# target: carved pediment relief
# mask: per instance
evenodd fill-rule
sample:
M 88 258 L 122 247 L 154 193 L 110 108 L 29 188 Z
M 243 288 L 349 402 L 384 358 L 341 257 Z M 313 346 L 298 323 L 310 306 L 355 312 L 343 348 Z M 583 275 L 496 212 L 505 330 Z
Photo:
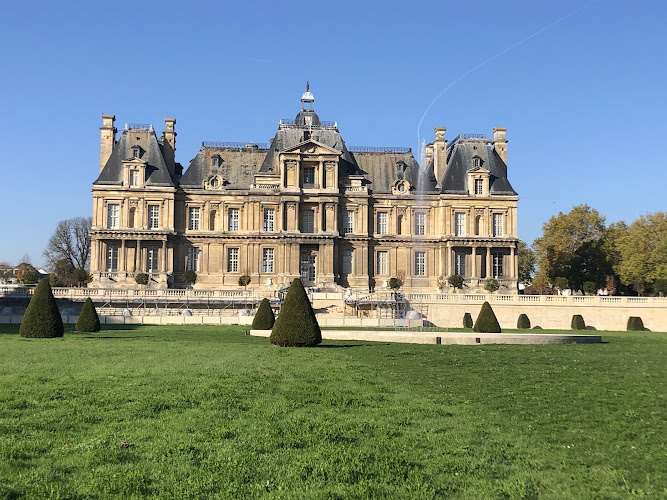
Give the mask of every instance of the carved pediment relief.
M 313 139 L 310 139 L 282 151 L 280 153 L 294 153 L 318 155 L 334 155 L 339 156 L 342 152 L 321 143 Z

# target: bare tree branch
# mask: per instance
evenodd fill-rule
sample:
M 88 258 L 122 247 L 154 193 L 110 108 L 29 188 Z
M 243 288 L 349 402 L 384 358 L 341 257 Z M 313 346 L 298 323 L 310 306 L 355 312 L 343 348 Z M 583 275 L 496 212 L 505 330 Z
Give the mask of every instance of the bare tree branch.
M 58 223 L 54 232 L 48 242 L 47 247 L 43 254 L 48 263 L 50 269 L 54 269 L 56 265 L 59 261 L 65 260 L 75 269 L 88 269 L 91 245 L 89 234 L 92 222 L 91 218 L 76 217 L 62 221 Z

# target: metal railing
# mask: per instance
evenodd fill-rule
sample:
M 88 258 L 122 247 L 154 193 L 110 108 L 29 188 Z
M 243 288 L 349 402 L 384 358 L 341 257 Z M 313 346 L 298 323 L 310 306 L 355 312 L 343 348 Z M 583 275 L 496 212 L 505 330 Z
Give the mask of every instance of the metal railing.
M 295 120 L 291 119 L 280 119 L 279 124 L 279 129 L 294 128 L 305 128 L 315 130 L 337 130 L 337 122 L 333 121 L 320 121 L 320 125 L 299 125 L 295 123 Z
M 202 141 L 202 146 L 210 148 L 226 148 L 241 149 L 258 150 L 262 150 L 269 149 L 269 143 L 239 142 L 232 142 L 210 141 Z
M 153 130 L 153 128 L 152 124 L 131 123 L 125 123 L 125 130 L 134 129 L 149 130 Z
M 411 148 L 407 147 L 379 147 L 357 146 L 351 146 L 346 149 L 350 152 L 364 153 L 367 152 L 392 153 L 407 153 L 411 152 Z

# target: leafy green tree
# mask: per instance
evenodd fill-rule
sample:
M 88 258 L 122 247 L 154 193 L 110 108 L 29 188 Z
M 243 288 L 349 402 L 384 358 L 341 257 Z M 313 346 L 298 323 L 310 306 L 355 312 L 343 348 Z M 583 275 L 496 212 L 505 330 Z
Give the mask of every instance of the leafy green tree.
M 31 285 L 36 284 L 39 280 L 39 276 L 37 272 L 33 270 L 28 270 L 30 271 L 26 271 L 23 277 L 23 283 L 27 285 Z
M 490 333 L 500 333 L 501 329 L 498 321 L 489 303 L 485 301 L 475 322 L 473 329 L 475 332 Z
M 273 328 L 275 321 L 275 317 L 269 301 L 267 298 L 264 298 L 261 303 L 253 320 L 252 327 L 253 330 L 269 330 Z
M 556 277 L 554 281 L 554 287 L 560 291 L 562 292 L 564 290 L 568 289 L 568 282 L 567 278 L 560 276 L 562 277 Z
M 78 286 L 82 286 L 92 281 L 92 277 L 89 272 L 84 269 L 80 268 L 74 271 L 73 276 L 78 285 Z
M 183 272 L 181 280 L 189 286 L 191 286 L 195 284 L 197 280 L 197 275 L 195 271 L 193 270 L 187 270 Z
M 659 296 L 663 296 L 667 295 L 667 279 L 658 279 L 653 283 L 653 287 L 655 294 L 656 292 Z
M 464 284 L 464 278 L 461 276 L 457 275 L 453 275 L 448 277 L 448 282 L 453 288 L 458 289 L 462 289 Z
M 519 283 L 526 284 L 530 284 L 535 271 L 536 261 L 536 256 L 534 251 L 523 241 L 519 241 L 517 254 L 518 256 L 518 275 Z
M 497 279 L 491 278 L 486 280 L 484 287 L 487 292 L 493 293 L 500 289 L 500 284 Z
M 403 286 L 403 282 L 400 278 L 396 277 L 393 277 L 388 280 L 388 286 L 391 290 L 395 291 L 399 289 Z
M 595 295 L 597 291 L 597 287 L 596 283 L 589 281 L 587 281 L 583 283 L 583 290 L 586 295 Z
M 473 328 L 473 322 L 471 314 L 467 311 L 464 315 L 463 320 L 463 327 L 466 328 Z
M 101 328 L 99 317 L 91 298 L 89 296 L 84 303 L 76 324 L 75 329 L 80 332 L 98 332 Z
M 285 347 L 312 347 L 322 342 L 321 331 L 311 304 L 300 279 L 295 278 L 289 288 L 277 319 L 274 324 L 270 338 L 271 343 Z
M 601 240 L 605 232 L 605 218 L 587 205 L 577 205 L 567 215 L 560 212 L 557 216 L 553 216 L 543 226 L 543 235 L 533 243 L 540 272 L 545 274 L 552 283 L 559 276 L 565 277 L 573 289 L 580 289 L 584 281 L 602 281 L 605 270 L 600 268 L 606 266 Z
M 27 308 L 20 326 L 19 332 L 22 337 L 33 338 L 49 338 L 62 337 L 64 334 L 64 327 L 63 322 L 50 286 L 48 280 L 41 280 L 38 284 Z
M 651 214 L 643 215 L 617 236 L 616 243 L 619 257 L 614 269 L 618 274 L 622 283 L 633 286 L 640 295 L 644 293 L 650 283 L 667 276 L 667 212 L 658 212 Z
M 148 284 L 149 278 L 148 274 L 140 272 L 135 275 L 135 282 L 140 285 L 144 285 Z
M 247 273 L 239 277 L 238 282 L 239 286 L 240 286 L 244 287 L 247 291 L 247 285 L 251 283 L 251 278 Z

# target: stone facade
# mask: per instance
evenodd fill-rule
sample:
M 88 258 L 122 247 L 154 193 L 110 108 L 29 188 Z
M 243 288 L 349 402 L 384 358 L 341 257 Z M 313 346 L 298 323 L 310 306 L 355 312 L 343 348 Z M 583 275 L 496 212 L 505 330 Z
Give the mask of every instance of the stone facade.
M 297 276 L 308 286 L 328 289 L 383 290 L 392 276 L 402 277 L 406 291 L 447 291 L 446 278 L 456 273 L 465 277 L 467 291 L 481 290 L 487 277 L 498 278 L 504 293 L 517 293 L 517 196 L 507 178 L 507 144 L 505 128 L 494 128 L 492 140 L 482 135 L 461 135 L 447 143 L 444 126 L 435 129 L 435 140 L 427 146 L 422 167 L 418 164 L 409 148 L 347 148 L 335 123 L 322 122 L 313 109 L 313 95 L 307 90 L 301 98 L 301 110 L 294 120 L 281 120 L 275 136 L 268 145 L 205 142 L 185 172 L 175 160 L 175 118 L 165 118 L 165 131 L 159 139 L 151 125 L 127 124 L 117 141 L 114 115 L 102 115 L 99 179 L 93 183 L 92 286 L 127 288 L 136 287 L 134 276 L 139 272 L 150 274 L 150 288 L 177 288 L 185 286 L 180 277 L 187 268 L 197 271 L 196 289 L 238 288 L 238 278 L 247 273 L 251 278 L 249 289 L 280 289 Z

